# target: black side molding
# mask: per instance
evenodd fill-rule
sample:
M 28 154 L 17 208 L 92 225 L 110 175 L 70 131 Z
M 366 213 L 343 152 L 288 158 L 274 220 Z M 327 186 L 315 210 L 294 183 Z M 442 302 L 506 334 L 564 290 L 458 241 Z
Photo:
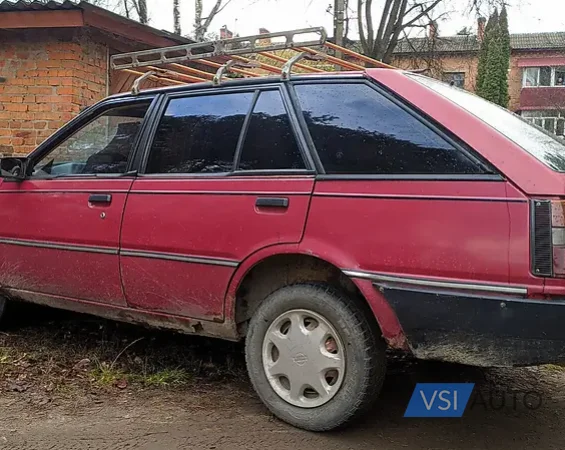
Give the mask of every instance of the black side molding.
M 426 290 L 374 285 L 384 296 L 395 312 L 409 342 L 412 352 L 417 358 L 444 361 L 477 366 L 523 366 L 565 362 L 565 299 L 533 300 L 508 296 L 495 296 L 483 294 Z
M 288 208 L 289 203 L 289 199 L 287 198 L 277 198 L 261 197 L 256 200 L 256 206 L 259 207 L 273 207 Z

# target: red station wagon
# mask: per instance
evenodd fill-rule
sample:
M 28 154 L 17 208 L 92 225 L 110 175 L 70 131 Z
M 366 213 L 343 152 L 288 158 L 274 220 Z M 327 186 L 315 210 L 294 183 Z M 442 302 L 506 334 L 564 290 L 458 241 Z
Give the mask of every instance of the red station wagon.
M 232 340 L 245 340 L 250 380 L 263 402 L 280 419 L 309 430 L 327 430 L 346 424 L 367 410 L 383 385 L 386 347 L 412 353 L 414 357 L 484 366 L 532 365 L 565 359 L 565 144 L 507 111 L 462 90 L 419 75 L 391 69 L 369 69 L 364 72 L 242 79 L 220 84 L 202 83 L 113 96 L 88 109 L 38 147 L 28 158 L 3 158 L 0 191 L 0 284 L 4 299 L 18 299 L 110 318 Z

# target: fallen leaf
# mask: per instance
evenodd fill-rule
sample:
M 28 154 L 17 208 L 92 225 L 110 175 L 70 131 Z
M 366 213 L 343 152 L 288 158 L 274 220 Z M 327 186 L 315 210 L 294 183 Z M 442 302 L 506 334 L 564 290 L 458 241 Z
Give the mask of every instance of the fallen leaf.
M 77 371 L 84 370 L 88 369 L 90 365 L 91 361 L 89 360 L 91 359 L 85 358 L 78 362 L 73 366 L 73 370 Z
M 120 379 L 122 380 L 118 380 L 115 384 L 116 387 L 120 389 L 124 389 L 127 388 L 128 384 L 126 380 L 124 379 Z
M 8 384 L 8 389 L 18 392 L 24 392 L 28 389 L 28 385 L 23 384 L 19 384 L 11 382 L 9 383 Z
M 42 397 L 35 402 L 37 406 L 42 406 L 50 402 L 52 400 L 48 397 Z

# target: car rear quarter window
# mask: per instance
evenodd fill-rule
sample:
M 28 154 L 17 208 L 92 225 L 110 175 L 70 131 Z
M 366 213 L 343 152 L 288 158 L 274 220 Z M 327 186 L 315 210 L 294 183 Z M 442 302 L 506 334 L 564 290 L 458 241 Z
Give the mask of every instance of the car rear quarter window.
M 414 74 L 407 74 L 413 79 L 426 86 L 472 114 L 515 143 L 531 155 L 553 170 L 559 172 L 565 172 L 565 139 L 525 121 L 522 117 L 515 114 L 510 111 L 469 92 L 455 88 L 430 78 Z
M 193 96 L 171 99 L 168 104 L 158 126 L 149 155 L 146 172 L 151 174 L 190 173 L 209 173 L 228 172 L 232 170 L 235 152 L 245 117 L 249 111 L 254 94 L 250 92 Z
M 294 86 L 308 127 L 326 174 L 420 175 L 425 174 L 486 174 L 486 169 L 407 111 L 366 84 L 362 83 L 333 84 L 301 84 Z
M 244 144 L 238 170 L 269 170 L 292 169 L 305 169 L 305 164 L 292 131 L 290 121 L 286 111 L 279 90 L 261 92 L 251 116 Z

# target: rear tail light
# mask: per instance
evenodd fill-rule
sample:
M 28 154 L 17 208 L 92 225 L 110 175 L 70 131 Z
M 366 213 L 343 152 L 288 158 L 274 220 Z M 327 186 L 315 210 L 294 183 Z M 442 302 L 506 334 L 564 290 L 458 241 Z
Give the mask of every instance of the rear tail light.
M 553 275 L 559 277 L 565 277 L 565 201 L 551 201 L 552 221 L 552 251 L 553 271 Z
M 565 277 L 565 201 L 557 200 L 533 200 L 532 205 L 532 270 L 535 275 L 550 277 Z

